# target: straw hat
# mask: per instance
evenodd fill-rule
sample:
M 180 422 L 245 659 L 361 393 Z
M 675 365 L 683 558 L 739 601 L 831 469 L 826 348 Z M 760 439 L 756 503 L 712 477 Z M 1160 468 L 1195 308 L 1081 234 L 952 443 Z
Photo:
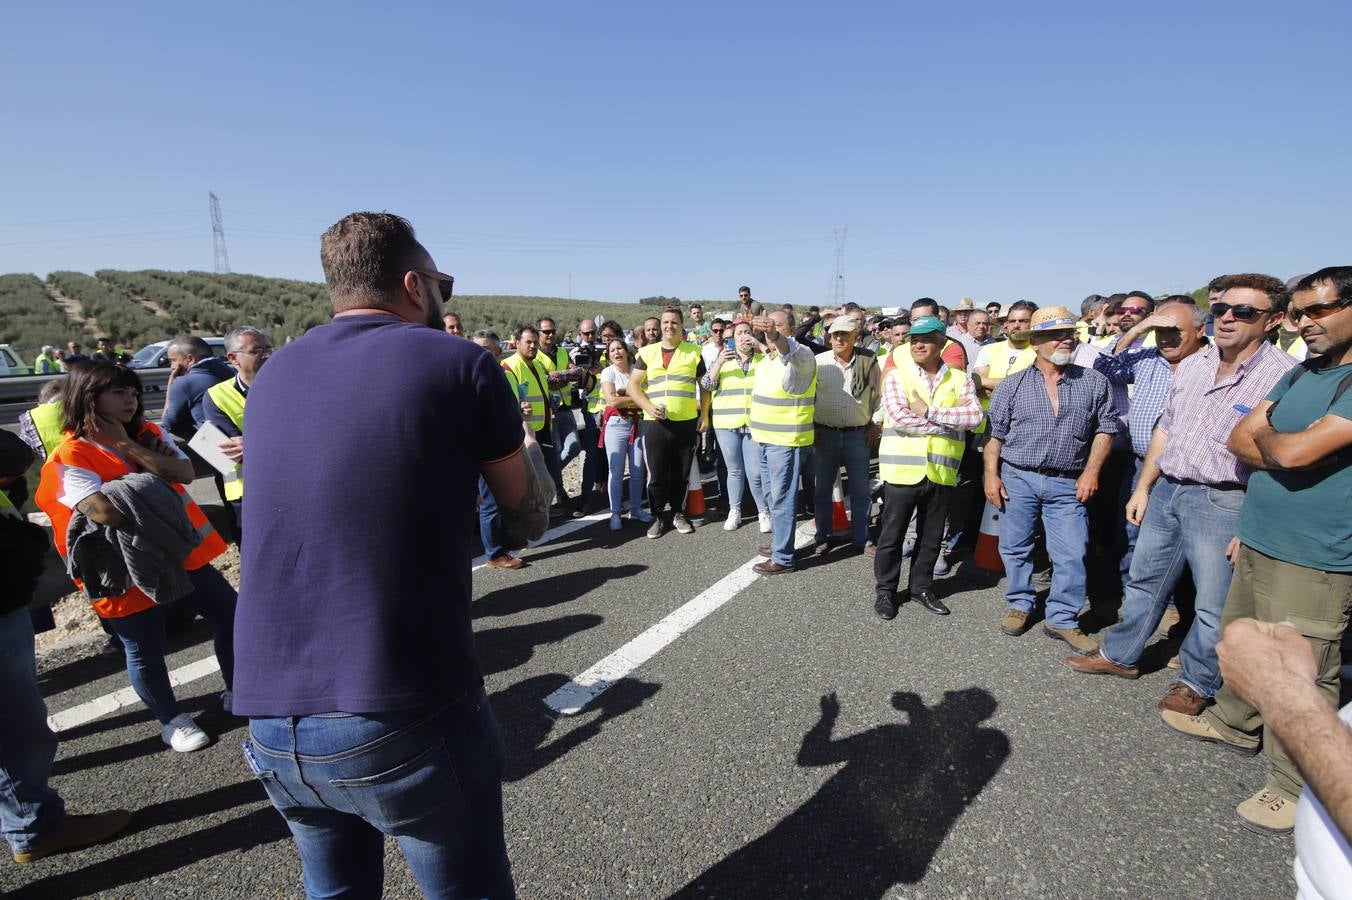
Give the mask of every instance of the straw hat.
M 953 312 L 974 311 L 975 307 L 974 300 L 969 297 L 964 297 L 959 300 L 952 309 Z
M 1032 316 L 1029 327 L 1024 330 L 1009 335 L 1021 339 L 1030 337 L 1034 335 L 1066 331 L 1075 332 L 1077 327 L 1077 319 L 1065 306 L 1039 308 Z

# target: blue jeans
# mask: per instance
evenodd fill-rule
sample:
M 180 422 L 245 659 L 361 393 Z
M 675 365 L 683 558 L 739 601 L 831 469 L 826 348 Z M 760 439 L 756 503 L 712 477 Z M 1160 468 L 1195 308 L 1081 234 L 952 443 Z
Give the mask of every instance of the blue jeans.
M 748 429 L 715 429 L 715 435 L 727 473 L 726 479 L 729 514 L 741 514 L 743 500 L 748 485 L 758 511 L 768 510 L 763 491 L 759 445 L 751 438 Z
M 131 615 L 103 620 L 122 642 L 130 684 L 137 695 L 162 724 L 167 724 L 181 712 L 170 682 L 164 657 L 166 637 L 165 626 L 166 605 L 160 605 Z M 227 689 L 231 688 L 233 681 L 233 629 L 237 596 L 235 591 L 218 571 L 209 564 L 187 573 L 195 588 L 192 593 L 173 603 L 200 612 L 212 625 L 215 654 Z
M 47 709 L 38 687 L 34 654 L 34 634 L 27 609 L 21 608 L 0 616 L 0 786 L 0 828 L 14 853 L 27 852 L 44 837 L 52 835 L 63 824 L 65 812 L 62 798 L 48 784 L 58 741 L 47 725 Z
M 1196 591 L 1196 617 L 1181 647 L 1182 672 L 1179 679 L 1205 698 L 1214 695 L 1222 683 L 1215 651 L 1223 611 L 1233 572 L 1224 552 L 1234 534 L 1245 495 L 1243 490 L 1221 490 L 1195 485 L 1184 485 L 1162 476 L 1153 486 L 1131 566 L 1130 580 L 1122 603 L 1122 621 L 1108 631 L 1101 650 L 1104 657 L 1121 666 L 1134 666 L 1158 624 L 1185 564 L 1192 570 Z
M 381 897 L 384 871 L 384 835 L 394 836 L 419 886 L 428 897 L 514 897 L 514 888 L 504 839 L 501 782 L 506 752 L 498 724 L 481 687 L 443 707 L 357 715 L 344 713 L 251 719 L 243 753 L 294 837 L 302 862 L 307 897 Z
M 815 538 L 819 543 L 828 540 L 832 534 L 833 505 L 832 494 L 839 467 L 844 464 L 849 487 L 852 544 L 861 549 L 867 544 L 870 501 L 868 468 L 870 455 L 866 440 L 866 432 L 863 428 L 853 431 L 840 431 L 817 427 L 815 434 L 814 460 L 815 470 Z
M 767 500 L 772 522 L 772 561 L 785 566 L 792 566 L 794 562 L 796 505 L 799 468 L 800 448 L 759 443 L 760 452 L 762 488 Z
M 573 407 L 569 406 L 565 407 L 561 406 L 553 411 L 554 414 L 552 424 L 554 436 L 554 445 L 558 450 L 560 461 L 560 468 L 566 467 L 582 450 L 582 445 L 579 439 L 576 420 Z
M 495 500 L 487 484 L 486 479 L 479 476 L 479 490 L 480 502 L 478 513 L 481 540 L 488 560 L 503 555 L 504 551 L 501 545 L 501 521 Z
M 629 419 L 619 416 L 612 416 L 606 423 L 604 437 L 608 463 L 608 495 L 611 514 L 615 516 L 620 516 L 624 492 L 624 480 L 626 460 L 629 468 L 629 507 L 631 516 L 640 517 L 642 510 L 642 498 L 643 486 L 646 481 L 646 469 L 636 441 L 631 442 L 630 437 L 638 426 Z
M 1088 520 L 1085 506 L 1076 500 L 1076 479 L 1043 475 L 1006 463 L 1002 466 L 1001 477 L 1009 495 L 1000 525 L 999 550 L 1008 578 L 1004 597 L 1013 609 L 1031 612 L 1037 595 L 1031 583 L 1036 523 L 1041 520 L 1046 536 L 1047 550 L 1053 565 L 1053 581 L 1046 605 L 1046 623 L 1054 629 L 1078 628 L 1078 613 L 1086 598 L 1085 558 L 1088 546 Z
M 1124 529 L 1123 533 L 1125 544 L 1121 549 L 1120 566 L 1121 587 L 1124 597 L 1130 580 L 1130 570 L 1140 528 L 1125 518 L 1126 506 L 1137 485 L 1144 460 L 1133 453 L 1131 457 L 1131 468 L 1123 473 L 1117 506 L 1117 514 L 1123 521 Z

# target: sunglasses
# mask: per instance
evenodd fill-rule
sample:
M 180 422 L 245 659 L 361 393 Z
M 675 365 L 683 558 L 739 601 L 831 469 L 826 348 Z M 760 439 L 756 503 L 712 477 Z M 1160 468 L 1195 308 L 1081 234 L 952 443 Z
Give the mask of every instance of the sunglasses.
M 453 292 L 454 280 L 453 276 L 442 273 L 435 270 L 415 269 L 413 271 L 421 275 L 427 276 L 437 282 L 441 300 L 444 303 L 448 302 L 452 296 Z
M 1348 306 L 1351 301 L 1342 299 L 1330 302 L 1310 304 L 1302 308 L 1293 306 L 1289 309 L 1293 320 L 1298 322 L 1302 318 L 1307 317 L 1315 321 L 1321 320 Z
M 596 333 L 595 331 L 584 331 L 580 332 L 580 336 L 585 339 L 589 339 L 595 337 Z
M 1147 311 L 1147 308 L 1142 306 L 1123 306 L 1119 308 L 1120 313 L 1129 314 L 1139 314 Z
M 555 329 L 539 329 L 539 334 L 549 334 L 551 335 L 555 333 Z
M 1258 308 L 1247 304 L 1233 305 L 1222 302 L 1211 303 L 1211 312 L 1216 320 L 1224 318 L 1227 313 L 1231 313 L 1237 321 L 1250 322 L 1262 315 L 1273 311 L 1269 308 Z

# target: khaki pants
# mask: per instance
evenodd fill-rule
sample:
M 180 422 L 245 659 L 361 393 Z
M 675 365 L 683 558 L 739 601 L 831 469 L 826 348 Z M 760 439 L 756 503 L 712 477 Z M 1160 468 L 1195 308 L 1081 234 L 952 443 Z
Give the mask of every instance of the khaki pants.
M 1339 694 L 1340 643 L 1352 610 L 1352 573 L 1329 573 L 1274 559 L 1241 544 L 1234 566 L 1234 573 L 1221 621 L 1221 631 L 1234 619 L 1248 617 L 1267 622 L 1289 622 L 1308 639 L 1318 671 L 1317 686 L 1332 707 L 1338 706 Z M 1270 766 L 1266 786 L 1294 801 L 1303 788 L 1303 779 L 1278 739 L 1264 729 L 1261 714 L 1224 685 L 1215 696 L 1215 706 L 1203 714 L 1226 739 L 1238 744 L 1255 744 L 1261 732 L 1264 750 Z

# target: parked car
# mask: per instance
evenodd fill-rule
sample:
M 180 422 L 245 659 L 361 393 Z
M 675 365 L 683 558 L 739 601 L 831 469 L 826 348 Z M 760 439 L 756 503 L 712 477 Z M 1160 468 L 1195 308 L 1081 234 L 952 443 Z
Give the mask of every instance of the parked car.
M 32 373 L 32 368 L 22 360 L 10 344 L 0 344 L 0 376 L 21 375 L 28 375 Z
M 167 356 L 167 350 L 170 340 L 165 340 L 145 346 L 135 353 L 129 365 L 130 368 L 167 368 L 169 364 Z M 213 355 L 220 357 L 225 357 L 224 337 L 205 337 L 205 341 L 211 347 Z

